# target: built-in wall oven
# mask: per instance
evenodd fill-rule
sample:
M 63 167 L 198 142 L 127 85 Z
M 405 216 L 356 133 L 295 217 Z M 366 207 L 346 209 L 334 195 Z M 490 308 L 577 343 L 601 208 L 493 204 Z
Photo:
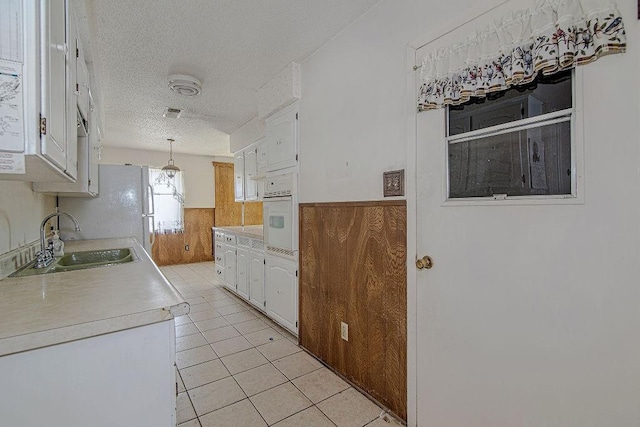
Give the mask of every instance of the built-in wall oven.
M 265 188 L 263 198 L 263 211 L 264 235 L 266 250 L 271 253 L 287 257 L 295 257 L 297 252 L 297 212 L 295 208 L 296 200 L 296 175 L 291 173 L 286 174 L 270 176 L 266 178 Z

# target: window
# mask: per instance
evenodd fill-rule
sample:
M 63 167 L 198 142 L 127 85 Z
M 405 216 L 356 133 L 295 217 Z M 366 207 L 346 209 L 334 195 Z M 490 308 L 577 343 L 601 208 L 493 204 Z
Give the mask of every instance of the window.
M 154 224 L 156 233 L 160 234 L 177 233 L 183 232 L 184 228 L 184 213 L 183 209 L 184 201 L 183 176 L 181 171 L 177 172 L 173 178 L 169 178 L 161 169 L 149 168 L 149 181 L 153 188 L 154 205 L 155 209 Z
M 490 94 L 485 98 L 475 98 L 464 104 L 448 107 L 447 143 L 448 149 L 448 199 L 488 197 L 499 198 L 525 196 L 542 196 L 573 197 L 573 163 L 571 123 L 573 112 L 572 70 L 568 70 L 549 77 L 541 76 L 528 85 Z

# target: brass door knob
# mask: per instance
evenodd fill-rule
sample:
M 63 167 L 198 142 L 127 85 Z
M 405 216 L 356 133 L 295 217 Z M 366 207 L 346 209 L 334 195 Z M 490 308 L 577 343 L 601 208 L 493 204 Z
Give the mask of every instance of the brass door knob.
M 433 266 L 433 261 L 431 257 L 427 255 L 423 257 L 416 260 L 416 267 L 420 270 L 427 268 L 425 269 L 431 269 Z

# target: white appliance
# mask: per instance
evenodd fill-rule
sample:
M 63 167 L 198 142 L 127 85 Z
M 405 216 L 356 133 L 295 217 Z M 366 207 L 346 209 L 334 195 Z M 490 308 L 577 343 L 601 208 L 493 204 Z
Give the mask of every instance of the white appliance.
M 149 171 L 147 166 L 119 165 L 99 165 L 99 193 L 97 197 L 89 199 L 65 197 L 59 197 L 59 209 L 75 216 L 79 223 L 82 231 L 76 232 L 71 221 L 66 218 L 60 218 L 60 228 L 62 239 L 95 239 L 102 238 L 135 237 L 149 254 L 155 238 L 153 217 L 154 213 L 153 193 L 149 181 Z
M 295 208 L 296 202 L 296 175 L 292 173 L 287 174 L 268 176 L 266 180 L 263 198 L 263 212 L 264 236 L 266 251 L 277 255 L 293 258 L 296 256 L 298 247 L 297 240 L 297 212 Z

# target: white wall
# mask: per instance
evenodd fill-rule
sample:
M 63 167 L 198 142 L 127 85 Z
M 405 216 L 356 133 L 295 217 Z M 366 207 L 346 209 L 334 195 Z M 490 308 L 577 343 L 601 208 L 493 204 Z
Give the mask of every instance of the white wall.
M 232 158 L 174 153 L 173 158 L 176 165 L 184 172 L 185 188 L 185 208 L 215 208 L 215 189 L 213 161 L 226 162 L 233 162 Z M 122 164 L 126 163 L 159 167 L 166 165 L 169 158 L 168 152 L 142 150 L 110 147 L 103 148 L 100 164 Z
M 31 188 L 31 183 L 15 181 L 0 181 L 0 255 L 39 239 L 39 229 L 42 219 L 50 213 L 55 212 L 55 197 L 33 192 Z
M 468 9 L 469 2 L 460 0 L 443 2 L 410 0 L 381 1 L 302 64 L 302 100 L 300 106 L 300 202 L 311 202 L 382 199 L 382 174 L 385 170 L 405 169 L 407 128 L 406 45 L 427 32 L 458 11 Z

